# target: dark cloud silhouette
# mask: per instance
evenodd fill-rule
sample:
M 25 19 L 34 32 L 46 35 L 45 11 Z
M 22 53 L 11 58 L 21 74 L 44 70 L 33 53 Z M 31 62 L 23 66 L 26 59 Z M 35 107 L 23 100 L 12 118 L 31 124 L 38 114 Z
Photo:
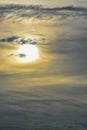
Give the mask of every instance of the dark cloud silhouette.
M 12 37 L 4 38 L 0 39 L 0 42 L 12 42 L 17 39 L 18 39 L 18 36 L 10 36 Z
M 15 20 L 19 21 L 17 20 L 21 20 L 25 18 L 29 19 L 32 18 L 35 20 L 36 19 L 43 20 L 55 18 L 54 19 L 62 18 L 60 19 L 66 19 L 68 17 L 84 16 L 87 16 L 87 8 L 79 7 L 69 6 L 63 7 L 47 8 L 44 7 L 40 5 L 41 6 L 37 5 L 31 5 L 27 6 L 23 5 L 1 5 L 0 8 L 0 20 L 8 19 L 11 20 L 15 21 Z
M 25 44 L 30 44 L 34 45 L 38 43 L 37 42 L 35 38 L 34 40 L 30 38 L 26 38 L 25 36 L 25 38 L 17 36 L 12 36 L 10 37 L 0 39 L 0 42 L 6 42 L 10 43 L 15 42 L 22 45 Z
M 18 57 L 22 58 L 27 56 L 24 54 L 18 54 Z
M 33 44 L 33 45 L 37 44 L 36 40 L 35 39 L 33 40 L 30 38 L 25 39 L 27 38 L 21 38 L 17 39 L 17 41 L 18 43 L 23 45 L 24 44 Z
M 26 57 L 26 54 L 21 54 L 23 53 L 19 54 L 12 54 L 8 55 L 12 57 L 13 56 L 14 56 L 22 58 Z

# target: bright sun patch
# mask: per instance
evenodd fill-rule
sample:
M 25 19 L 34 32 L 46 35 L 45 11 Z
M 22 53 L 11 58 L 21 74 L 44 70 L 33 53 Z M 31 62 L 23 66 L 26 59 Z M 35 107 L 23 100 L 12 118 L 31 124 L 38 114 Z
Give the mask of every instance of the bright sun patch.
M 25 63 L 28 62 L 33 62 L 39 59 L 40 56 L 38 47 L 36 45 L 26 44 L 25 45 L 21 45 L 17 51 L 17 53 L 15 53 L 19 56 L 17 58 L 19 62 Z

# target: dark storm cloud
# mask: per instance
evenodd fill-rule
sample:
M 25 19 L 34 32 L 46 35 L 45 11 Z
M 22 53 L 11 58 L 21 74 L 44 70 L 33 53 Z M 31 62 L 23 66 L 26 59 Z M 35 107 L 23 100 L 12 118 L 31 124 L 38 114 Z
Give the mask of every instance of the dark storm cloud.
M 0 8 L 0 20 L 8 19 L 11 20 L 15 21 L 15 20 L 19 21 L 17 20 L 21 20 L 25 18 L 28 19 L 33 18 L 33 20 L 37 19 L 41 20 L 52 19 L 59 19 L 57 18 L 66 19 L 68 17 L 84 16 L 87 16 L 87 8 L 79 7 L 70 6 L 62 7 L 51 8 L 47 8 L 37 5 L 31 5 L 27 6 L 19 5 L 1 5 Z

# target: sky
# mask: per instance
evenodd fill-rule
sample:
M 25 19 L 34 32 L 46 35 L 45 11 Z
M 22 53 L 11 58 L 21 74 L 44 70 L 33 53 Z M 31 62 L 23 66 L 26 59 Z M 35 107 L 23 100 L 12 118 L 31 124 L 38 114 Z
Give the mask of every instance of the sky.
M 42 130 L 52 130 L 56 129 L 65 130 L 87 130 L 87 1 L 85 0 L 61 0 L 50 0 L 50 2 L 47 0 L 31 0 L 33 1 L 25 0 L 26 1 L 20 0 L 19 1 L 13 0 L 0 0 L 0 105 L 0 117 L 2 117 L 0 120 L 0 129 L 5 130 L 37 130 L 35 129 Z
M 42 5 L 49 7 L 56 6 L 65 6 L 70 5 L 83 6 L 87 7 L 87 1 L 85 0 L 50 0 L 50 3 L 49 0 L 31 0 L 33 1 L 29 0 L 18 0 L 20 1 L 16 0 L 3 0 L 5 1 L 1 0 L 0 1 L 0 3 L 3 4 L 11 4 L 11 3 L 15 4 L 13 3 L 18 4 L 28 4 L 26 5 L 31 4 L 32 4 L 36 5 L 34 4 L 39 5 L 37 4 Z

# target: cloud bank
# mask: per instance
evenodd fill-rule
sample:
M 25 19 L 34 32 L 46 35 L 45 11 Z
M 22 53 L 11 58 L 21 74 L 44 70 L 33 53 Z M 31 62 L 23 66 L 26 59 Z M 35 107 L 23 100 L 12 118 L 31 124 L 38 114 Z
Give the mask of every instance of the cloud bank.
M 25 19 L 30 20 L 28 19 L 37 20 L 50 20 L 50 19 L 52 20 L 65 19 L 69 17 L 78 17 L 82 16 L 87 17 L 87 8 L 80 7 L 68 6 L 62 7 L 50 8 L 46 8 L 40 5 L 27 5 L 29 6 L 22 5 L 18 5 L 14 4 L 16 5 L 0 5 L 0 20 L 3 21 L 4 19 L 9 20 L 16 21 L 20 21 Z
M 34 45 L 38 43 L 37 42 L 36 39 L 34 39 L 27 37 L 23 38 L 25 37 L 15 36 L 11 36 L 6 38 L 1 38 L 0 41 L 2 43 L 6 43 L 4 42 L 10 43 L 14 43 L 15 41 L 15 43 L 23 45 L 24 44 L 30 44 Z

